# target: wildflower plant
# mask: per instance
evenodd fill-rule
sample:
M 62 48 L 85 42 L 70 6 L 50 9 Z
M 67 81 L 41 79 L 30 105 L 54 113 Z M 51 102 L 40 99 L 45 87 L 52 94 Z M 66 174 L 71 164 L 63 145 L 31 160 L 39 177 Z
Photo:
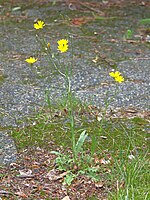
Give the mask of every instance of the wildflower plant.
M 71 86 L 72 74 L 73 60 L 72 60 L 70 65 L 66 65 L 58 59 L 58 57 L 56 59 L 56 55 L 59 56 L 62 55 L 62 57 L 65 58 L 65 55 L 64 56 L 61 54 L 66 54 L 69 49 L 70 43 L 72 43 L 72 37 L 70 37 L 70 41 L 67 39 L 61 39 L 57 41 L 57 52 L 52 51 L 52 47 L 51 43 L 46 41 L 43 37 L 39 29 L 43 29 L 45 25 L 45 21 L 38 21 L 34 24 L 34 28 L 37 30 L 36 34 L 36 38 L 42 49 L 50 66 L 53 66 L 53 69 L 62 77 L 64 81 L 65 89 L 66 104 L 67 108 L 70 127 L 71 137 L 72 146 L 73 158 L 69 158 L 69 157 L 70 156 L 61 154 L 55 151 L 51 153 L 56 154 L 57 158 L 56 161 L 59 166 L 59 169 L 63 170 L 67 170 L 66 165 L 71 165 L 71 163 L 79 163 L 79 158 L 78 154 L 81 153 L 83 145 L 87 136 L 86 130 L 83 130 L 80 135 L 78 141 L 76 142 L 75 132 L 75 127 L 74 112 L 73 105 L 74 97 L 73 92 Z M 29 57 L 31 58 L 25 60 L 27 63 L 32 64 L 38 60 L 33 57 Z M 64 159 L 65 161 L 67 156 L 67 162 L 64 163 Z
M 113 78 L 115 82 L 115 89 L 114 94 L 110 96 L 110 99 L 109 96 L 109 91 L 106 92 L 106 98 L 104 99 L 104 103 L 105 105 L 102 113 L 99 117 L 99 115 L 97 115 L 97 121 L 101 122 L 100 123 L 100 127 L 99 132 L 101 133 L 105 132 L 103 128 L 103 126 L 106 122 L 106 116 L 109 105 L 111 104 L 118 94 L 119 92 L 118 84 L 122 83 L 123 81 L 124 83 L 124 78 L 119 71 L 111 71 L 109 74 L 109 76 Z
M 65 55 L 70 49 L 73 45 L 72 44 L 72 38 L 71 36 L 66 39 L 61 39 L 56 42 L 57 46 L 57 52 L 53 51 L 53 49 L 51 43 L 46 41 L 43 37 L 43 36 L 40 31 L 45 27 L 45 22 L 40 20 L 38 20 L 34 25 L 34 29 L 36 29 L 36 39 L 42 50 L 44 54 L 45 55 L 49 65 L 52 66 L 54 71 L 55 71 L 63 78 L 65 87 L 65 93 L 67 110 L 69 121 L 71 136 L 72 150 L 73 156 L 62 154 L 58 153 L 60 152 L 53 151 L 51 152 L 57 156 L 56 161 L 59 170 L 69 170 L 71 165 L 77 166 L 86 160 L 89 160 L 90 164 L 90 165 L 87 164 L 84 170 L 80 169 L 80 174 L 86 174 L 87 172 L 91 173 L 92 172 L 93 174 L 93 169 L 91 163 L 92 158 L 88 159 L 84 157 L 83 159 L 83 147 L 84 144 L 88 135 L 86 132 L 86 130 L 82 130 L 77 142 L 76 139 L 75 121 L 74 116 L 74 95 L 72 89 L 72 80 L 73 58 L 73 48 L 71 48 L 71 50 L 72 58 L 70 63 L 68 64 L 64 64 L 59 57 L 60 56 L 61 56 L 66 59 Z M 116 82 L 120 83 L 124 81 L 124 79 L 120 72 L 116 71 L 117 72 L 110 72 L 110 76 L 114 78 Z M 75 176 L 72 172 L 72 171 L 69 172 L 65 178 L 67 184 L 71 182 Z M 30 64 L 32 65 L 39 59 L 32 57 L 28 57 L 25 61 Z M 92 137 L 92 143 L 91 158 L 94 154 L 95 146 L 96 141 L 94 137 Z M 95 169 L 94 167 L 94 171 L 95 173 Z M 67 39 L 69 38 L 70 40 Z
M 120 84 L 120 83 L 124 82 L 124 78 L 119 71 L 114 71 L 116 72 L 113 71 L 109 73 L 109 76 L 113 78 L 115 81 L 116 82 Z M 108 107 L 113 99 L 116 98 L 117 94 L 119 90 L 118 89 L 118 84 L 116 84 L 115 92 L 113 96 L 112 95 L 112 99 L 111 97 L 109 101 L 108 98 L 108 94 L 106 95 L 105 106 L 105 110 L 103 118 L 105 117 L 107 109 L 108 109 Z

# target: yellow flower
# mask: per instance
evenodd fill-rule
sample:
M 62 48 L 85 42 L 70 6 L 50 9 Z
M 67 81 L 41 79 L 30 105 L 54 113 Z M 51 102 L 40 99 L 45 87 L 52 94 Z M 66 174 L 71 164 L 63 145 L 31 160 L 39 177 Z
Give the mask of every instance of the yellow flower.
M 49 44 L 51 43 L 47 43 L 47 48 L 50 48 L 51 45 Z
M 31 57 L 25 60 L 27 63 L 32 64 L 36 62 L 38 60 L 33 57 Z
M 122 76 L 117 76 L 116 78 L 115 76 L 115 81 L 120 83 L 124 81 L 124 77 Z
M 37 29 L 42 29 L 45 25 L 44 21 L 38 20 L 37 23 L 34 24 L 34 28 Z
M 114 78 L 115 78 L 121 75 L 122 74 L 118 71 L 114 72 L 110 72 L 109 75 Z
M 124 77 L 120 75 L 122 74 L 118 71 L 114 72 L 110 72 L 109 75 L 115 79 L 115 81 L 120 83 L 124 81 Z
M 62 53 L 66 52 L 68 49 L 68 40 L 64 39 L 60 39 L 62 40 L 57 41 L 58 45 L 58 50 Z

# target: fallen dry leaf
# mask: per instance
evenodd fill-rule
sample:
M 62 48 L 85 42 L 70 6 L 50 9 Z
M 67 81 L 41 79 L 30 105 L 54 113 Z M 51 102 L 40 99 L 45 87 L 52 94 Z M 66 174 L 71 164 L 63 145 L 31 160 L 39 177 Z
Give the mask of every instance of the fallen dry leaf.
M 124 188 L 125 184 L 125 182 L 123 181 L 120 183 L 117 179 L 117 185 L 116 183 L 117 190 L 118 192 L 120 188 Z
M 97 63 L 99 59 L 99 57 L 97 55 L 92 61 L 92 62 Z
M 28 169 L 29 170 L 24 169 L 23 170 L 19 170 L 20 175 L 23 176 L 30 176 L 32 174 L 32 170 Z
M 15 195 L 16 195 L 23 198 L 28 198 L 28 196 L 24 193 L 20 191 L 20 192 L 15 193 Z
M 64 172 L 61 174 L 57 174 L 56 170 L 54 169 L 51 170 L 46 174 L 45 178 L 48 178 L 50 180 L 56 180 L 61 179 L 65 176 L 66 176 L 68 172 Z
M 80 26 L 89 22 L 90 21 L 94 20 L 94 18 L 92 17 L 80 17 L 78 18 L 71 19 L 73 20 L 71 22 L 73 25 Z
M 100 122 L 103 118 L 103 116 L 101 115 L 96 115 L 96 120 Z
M 0 195 L 6 195 L 11 194 L 11 193 L 5 190 L 0 190 Z
M 34 169 L 38 169 L 40 166 L 36 164 L 33 164 L 31 167 Z
M 19 170 L 20 175 L 17 177 L 24 178 L 33 178 L 35 176 L 33 175 L 32 174 L 32 170 L 28 169 L 29 170 L 24 169 L 23 170 Z
M 95 186 L 98 188 L 102 188 L 104 186 L 103 182 L 97 182 L 99 183 L 95 183 Z
M 131 154 L 132 155 L 128 155 L 128 158 L 131 160 L 135 159 L 135 156 Z
M 62 200 L 70 200 L 69 196 L 65 196 Z
M 12 168 L 16 168 L 21 167 L 16 163 L 10 163 L 10 165 Z
M 105 139 L 107 139 L 107 137 L 102 135 L 101 137 L 100 135 L 100 138 Z
M 99 160 L 100 164 L 102 164 L 106 165 L 110 163 L 110 160 L 105 160 L 107 159 L 104 158 L 100 159 L 100 162 Z

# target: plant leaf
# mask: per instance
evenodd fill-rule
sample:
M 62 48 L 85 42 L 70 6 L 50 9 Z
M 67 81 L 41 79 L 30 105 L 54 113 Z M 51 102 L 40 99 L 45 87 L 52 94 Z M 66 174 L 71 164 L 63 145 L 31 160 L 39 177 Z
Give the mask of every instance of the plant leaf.
M 76 144 L 75 149 L 77 155 L 79 152 L 80 152 L 85 140 L 88 135 L 89 134 L 85 134 L 86 132 L 86 130 L 84 130 L 80 135 L 80 136 Z
M 65 177 L 64 176 L 64 180 L 63 184 L 68 184 L 66 185 L 70 186 L 72 182 L 76 176 L 76 175 L 71 173 L 67 173 Z
M 141 19 L 139 22 L 142 24 L 150 24 L 150 18 L 144 18 L 146 19 Z
M 16 11 L 21 10 L 21 7 L 16 7 L 12 8 L 12 11 Z

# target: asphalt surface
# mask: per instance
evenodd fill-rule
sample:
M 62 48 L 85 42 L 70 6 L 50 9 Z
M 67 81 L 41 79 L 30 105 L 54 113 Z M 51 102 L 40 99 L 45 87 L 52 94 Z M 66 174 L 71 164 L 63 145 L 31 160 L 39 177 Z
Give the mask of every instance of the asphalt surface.
M 65 12 L 68 8 L 67 6 L 46 8 L 46 13 L 44 8 L 31 8 L 24 11 L 29 15 L 25 20 L 17 21 L 21 14 L 20 11 L 13 13 L 15 17 L 13 22 L 12 18 L 4 19 L 0 28 L 0 41 L 1 45 L 0 60 L 0 72 L 4 79 L 0 84 L 0 125 L 2 130 L 10 127 L 25 126 L 23 118 L 37 112 L 39 108 L 46 105 L 45 98 L 45 91 L 49 91 L 49 96 L 52 102 L 61 97 L 64 93 L 64 80 L 59 76 L 54 77 L 52 73 L 52 66 L 48 65 L 44 57 L 40 56 L 39 60 L 35 65 L 38 69 L 38 75 L 24 60 L 31 55 L 35 55 L 39 45 L 35 42 L 34 30 L 32 30 L 32 24 L 35 19 L 44 17 L 47 23 L 52 23 L 47 26 L 47 30 L 42 33 L 46 37 L 48 42 L 50 39 L 56 50 L 56 41 L 66 35 L 68 30 L 72 29 L 73 33 L 74 49 L 74 60 L 72 84 L 72 89 L 77 97 L 81 100 L 99 107 L 104 107 L 106 99 L 111 100 L 109 105 L 113 110 L 117 107 L 126 108 L 132 107 L 141 110 L 149 110 L 150 106 L 150 50 L 150 42 L 146 40 L 147 34 L 140 35 L 140 31 L 147 28 L 147 26 L 140 26 L 137 20 L 143 18 L 143 7 L 132 9 L 118 11 L 119 19 L 109 22 L 98 21 L 90 23 L 81 28 L 72 26 L 66 27 L 59 18 L 56 20 L 54 12 L 58 11 Z M 117 96 L 113 98 L 116 88 L 116 84 L 110 76 L 109 78 L 109 73 L 112 69 L 111 61 L 116 65 L 118 70 L 121 72 L 125 79 L 123 83 L 117 85 L 118 89 Z M 134 24 L 135 23 L 134 31 L 136 32 L 131 42 L 123 40 L 123 33 Z M 7 131 L 0 131 L 1 144 L 5 144 L 7 140 Z M 1 145 L 1 155 L 0 163 L 5 159 L 4 153 L 6 152 L 3 145 Z M 66 65 L 70 62 L 71 54 L 70 50 L 67 54 L 64 61 Z M 49 19 L 47 15 L 48 11 L 53 11 L 52 15 L 53 23 L 48 21 Z M 148 8 L 144 8 L 146 17 L 148 12 Z M 99 57 L 95 64 L 93 61 L 96 56 Z M 111 59 L 110 63 L 106 62 L 107 57 Z M 101 57 L 101 54 L 105 55 L 104 61 Z M 10 156 L 9 162 L 13 160 Z M 14 152 L 14 144 L 13 149 Z

